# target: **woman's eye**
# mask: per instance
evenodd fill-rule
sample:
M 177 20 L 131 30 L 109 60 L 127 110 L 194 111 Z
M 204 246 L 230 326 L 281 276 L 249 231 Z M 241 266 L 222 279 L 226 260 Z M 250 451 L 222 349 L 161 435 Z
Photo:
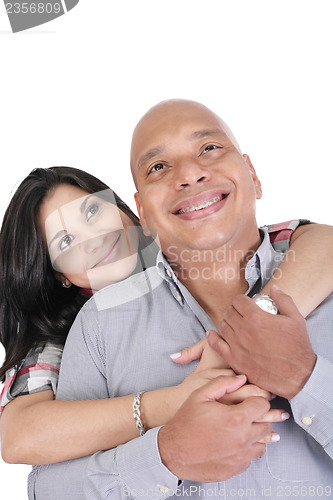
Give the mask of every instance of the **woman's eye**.
M 204 153 L 205 153 L 212 150 L 220 148 L 219 147 L 219 146 L 212 144 L 207 145 L 204 149 L 203 152 Z
M 88 221 L 91 217 L 92 217 L 97 213 L 99 209 L 99 205 L 97 204 L 92 204 L 88 209 L 86 213 L 86 217 Z
M 60 250 L 64 250 L 69 247 L 74 239 L 74 236 L 69 234 L 66 234 L 60 241 L 59 246 Z
M 159 171 L 160 170 L 164 168 L 165 166 L 164 164 L 160 163 L 153 165 L 148 172 L 148 175 L 153 172 Z

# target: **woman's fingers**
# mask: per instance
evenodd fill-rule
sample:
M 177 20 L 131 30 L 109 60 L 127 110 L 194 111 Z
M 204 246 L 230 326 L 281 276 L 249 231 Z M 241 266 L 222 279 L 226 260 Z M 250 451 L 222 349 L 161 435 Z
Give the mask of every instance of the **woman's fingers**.
M 269 411 L 261 418 L 261 419 L 257 421 L 258 423 L 267 422 L 282 422 L 286 420 L 290 417 L 289 413 L 284 410 L 280 409 L 273 409 Z
M 269 434 L 263 439 L 258 441 L 259 443 L 266 444 L 274 443 L 279 441 L 280 440 L 280 436 L 278 433 L 274 432 L 273 432 Z
M 186 348 L 179 352 L 171 354 L 170 357 L 175 363 L 183 364 L 188 363 L 201 357 L 202 353 L 203 353 L 204 347 L 207 342 L 206 337 L 195 344 Z

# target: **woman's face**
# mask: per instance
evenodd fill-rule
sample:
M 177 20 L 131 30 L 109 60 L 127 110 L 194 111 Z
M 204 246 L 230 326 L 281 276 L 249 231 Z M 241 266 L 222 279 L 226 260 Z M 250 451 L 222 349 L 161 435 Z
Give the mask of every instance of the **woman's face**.
M 43 235 L 47 244 L 50 258 L 53 267 L 56 271 L 61 273 L 77 286 L 97 290 L 128 277 L 136 267 L 138 246 L 138 229 L 129 218 L 112 203 L 101 198 L 96 194 L 90 194 L 75 186 L 63 184 L 51 191 L 42 204 L 40 212 L 40 219 Z M 110 191 L 109 199 L 112 199 L 112 191 Z

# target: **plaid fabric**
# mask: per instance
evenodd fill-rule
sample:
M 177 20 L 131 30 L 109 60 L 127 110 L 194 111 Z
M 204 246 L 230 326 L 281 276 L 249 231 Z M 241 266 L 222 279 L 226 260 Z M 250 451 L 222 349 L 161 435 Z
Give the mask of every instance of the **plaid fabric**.
M 269 234 L 271 244 L 275 250 L 281 252 L 285 252 L 289 249 L 290 243 L 290 239 L 293 233 L 299 226 L 308 224 L 311 222 L 306 219 L 299 219 L 295 220 L 291 220 L 286 222 L 275 224 L 263 226 L 262 229 L 267 229 Z
M 17 396 L 36 393 L 45 390 L 52 389 L 55 395 L 57 386 L 60 365 L 63 349 L 57 346 L 48 344 L 43 348 L 38 348 L 30 351 L 25 359 L 19 364 L 7 371 L 4 386 L 0 398 L 0 414 L 5 406 Z
M 31 394 L 45 390 L 50 389 L 56 394 L 59 370 L 62 354 L 62 349 L 58 347 L 49 344 L 43 349 L 32 350 L 19 366 L 18 365 L 7 371 L 5 383 L 0 398 L 0 414 L 5 405 L 19 395 Z M 293 220 L 281 223 L 264 226 L 268 231 L 271 243 L 275 250 L 281 252 L 285 252 L 288 250 L 291 236 L 297 227 L 309 223 L 305 218 L 301 220 Z

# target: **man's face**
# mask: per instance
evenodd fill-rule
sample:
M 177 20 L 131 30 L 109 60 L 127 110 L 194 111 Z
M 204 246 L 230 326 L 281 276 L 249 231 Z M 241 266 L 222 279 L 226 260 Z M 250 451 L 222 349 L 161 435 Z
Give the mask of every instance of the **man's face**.
M 178 250 L 187 249 L 217 249 L 226 244 L 238 244 L 240 238 L 257 228 L 255 217 L 255 199 L 261 197 L 260 183 L 248 157 L 242 155 L 232 141 L 229 133 L 222 121 L 208 109 L 198 104 L 180 101 L 180 103 L 164 104 L 156 107 L 143 118 L 134 132 L 132 147 L 132 168 L 138 191 L 135 195 L 139 214 L 142 224 L 157 230 L 163 252 L 168 256 L 168 247 L 177 246 Z

